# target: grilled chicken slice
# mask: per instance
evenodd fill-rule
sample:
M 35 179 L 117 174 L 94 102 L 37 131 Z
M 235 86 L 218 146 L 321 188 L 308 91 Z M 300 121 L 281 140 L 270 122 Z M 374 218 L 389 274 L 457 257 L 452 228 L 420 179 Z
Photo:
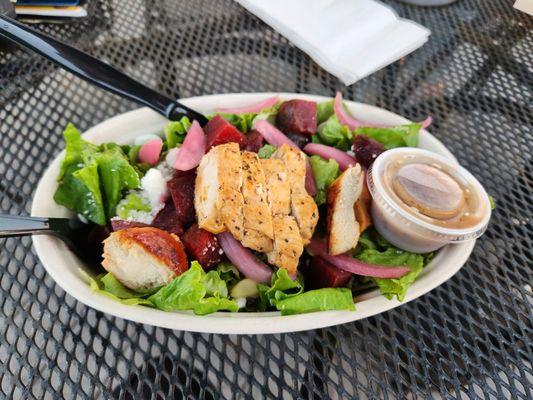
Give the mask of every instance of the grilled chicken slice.
M 228 143 L 214 147 L 217 157 L 218 162 L 219 194 L 219 212 L 222 222 L 233 236 L 238 240 L 242 240 L 244 230 L 243 211 L 244 201 L 243 194 L 241 193 L 243 181 L 241 152 L 237 143 Z
M 305 192 L 305 179 L 306 167 L 305 154 L 301 151 L 288 145 L 284 144 L 278 148 L 271 158 L 282 160 L 288 173 L 288 180 L 292 192 Z
M 287 171 L 282 160 L 270 158 L 271 159 L 261 159 L 260 161 L 266 180 L 267 198 L 271 213 L 272 216 L 281 215 L 289 215 L 291 210 L 290 199 L 291 197 Z
M 338 255 L 346 252 L 354 248 L 357 244 L 360 232 L 359 224 L 356 219 L 354 208 L 355 203 L 361 195 L 364 175 L 359 164 L 345 170 L 330 186 L 327 193 L 327 218 L 328 240 L 328 252 L 332 255 Z
M 242 173 L 243 179 L 242 192 L 244 199 L 243 213 L 244 215 L 244 234 L 242 240 L 243 245 L 258 251 L 268 251 L 272 250 L 272 240 L 274 236 L 271 215 L 267 200 L 267 192 L 265 176 L 256 153 L 245 151 L 241 153 L 242 159 Z
M 267 254 L 268 262 L 280 268 L 286 269 L 291 276 L 295 277 L 300 257 L 303 251 L 303 242 L 300 234 L 298 225 L 294 217 L 283 215 L 278 215 L 273 217 L 273 221 L 275 236 L 273 250 Z
M 282 160 L 287 170 L 289 183 L 291 190 L 291 210 L 292 214 L 296 219 L 304 245 L 308 244 L 314 232 L 318 219 L 318 208 L 312 197 L 310 197 L 305 189 L 305 181 L 306 167 L 305 154 L 299 150 L 284 144 L 274 153 L 273 157 Z
M 225 231 L 225 226 L 222 221 L 219 211 L 219 205 L 220 199 L 219 190 L 220 182 L 219 184 L 218 154 L 216 148 L 212 148 L 207 154 L 203 156 L 198 167 L 195 185 L 194 202 L 194 206 L 196 213 L 199 227 L 215 234 Z
M 151 227 L 137 227 L 124 229 L 112 233 L 104 242 L 103 267 L 125 286 L 134 290 L 150 289 L 167 284 L 174 278 L 187 270 L 187 258 L 182 244 L 178 237 L 165 231 Z

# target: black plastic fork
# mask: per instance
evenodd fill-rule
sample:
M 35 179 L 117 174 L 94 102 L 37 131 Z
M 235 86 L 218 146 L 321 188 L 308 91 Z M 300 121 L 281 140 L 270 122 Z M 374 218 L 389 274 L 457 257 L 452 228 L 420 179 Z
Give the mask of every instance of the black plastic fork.
M 23 24 L 17 22 L 5 15 L 0 15 L 0 37 L 5 37 L 45 57 L 64 69 L 94 85 L 148 107 L 163 115 L 170 120 L 178 120 L 185 116 L 192 120 L 197 120 L 202 127 L 208 122 L 207 118 L 202 114 L 148 87 L 92 56 L 51 37 L 30 28 Z
M 106 235 L 106 227 L 101 227 L 92 223 L 84 223 L 76 218 L 46 218 L 0 214 L 0 238 L 5 237 L 15 237 L 46 234 L 55 236 L 63 240 L 72 251 L 81 259 L 87 263 L 92 264 L 100 264 L 102 251 L 102 241 Z

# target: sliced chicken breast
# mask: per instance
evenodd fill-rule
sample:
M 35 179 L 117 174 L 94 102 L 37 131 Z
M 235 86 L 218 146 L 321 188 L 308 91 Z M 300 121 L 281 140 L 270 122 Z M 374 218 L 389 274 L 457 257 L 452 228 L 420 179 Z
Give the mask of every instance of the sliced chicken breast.
M 278 215 L 273 218 L 273 221 L 275 236 L 273 250 L 267 254 L 268 262 L 280 268 L 283 268 L 287 270 L 291 276 L 295 276 L 297 269 L 300 257 L 303 252 L 303 242 L 300 234 L 298 225 L 294 217 L 283 215 Z
M 241 153 L 242 159 L 242 173 L 243 179 L 242 192 L 244 199 L 243 213 L 244 215 L 244 227 L 245 233 L 242 239 L 242 244 L 246 247 L 259 251 L 272 250 L 272 240 L 274 236 L 271 215 L 267 200 L 267 192 L 265 176 L 256 153 L 245 151 Z
M 167 284 L 174 278 L 187 270 L 187 258 L 182 244 L 178 237 L 165 231 L 151 227 L 137 227 L 124 229 L 112 233 L 104 242 L 103 267 L 125 286 L 134 290 L 150 289 Z
M 268 202 L 272 216 L 281 215 L 289 215 L 291 210 L 290 201 L 291 197 L 287 171 L 282 160 L 270 158 L 271 159 L 261 159 L 260 163 L 264 173 L 266 181 L 267 197 Z
M 220 184 L 219 191 L 219 206 L 218 210 L 222 222 L 232 235 L 238 240 L 242 240 L 244 228 L 243 211 L 244 199 L 241 191 L 243 182 L 242 167 L 242 159 L 238 143 L 228 143 L 214 147 L 217 155 L 218 167 L 218 175 Z
M 327 208 L 328 252 L 332 255 L 338 255 L 346 252 L 354 248 L 357 244 L 360 232 L 359 224 L 356 219 L 354 205 L 361 195 L 364 175 L 359 164 L 345 170 L 330 186 L 327 193 Z
M 212 148 L 207 154 L 203 156 L 197 170 L 197 174 L 195 183 L 194 204 L 195 209 L 199 226 L 203 229 L 216 234 L 225 231 L 225 226 L 221 219 L 219 211 L 219 188 L 220 184 L 219 180 L 218 157 L 216 148 Z
M 299 227 L 301 236 L 305 245 L 308 244 L 314 232 L 318 219 L 318 208 L 312 197 L 310 197 L 305 189 L 305 183 L 306 165 L 305 154 L 301 151 L 285 144 L 284 143 L 272 156 L 283 161 L 288 174 L 288 179 L 291 190 L 291 214 L 295 217 Z
M 305 192 L 305 161 L 305 154 L 301 151 L 285 144 L 281 145 L 272 156 L 272 158 L 282 160 L 288 173 L 288 180 L 292 192 Z

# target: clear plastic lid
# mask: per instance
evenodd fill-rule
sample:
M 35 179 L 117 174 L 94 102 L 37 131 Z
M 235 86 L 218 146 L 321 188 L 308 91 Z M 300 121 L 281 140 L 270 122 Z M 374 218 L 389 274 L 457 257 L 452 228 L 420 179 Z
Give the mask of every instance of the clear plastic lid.
M 491 214 L 491 207 L 489 197 L 479 181 L 468 171 L 451 160 L 429 151 L 415 148 L 397 148 L 382 153 L 367 171 L 367 182 L 374 201 L 386 219 L 394 220 L 394 224 L 400 224 L 417 236 L 444 242 L 457 242 L 475 239 L 483 234 L 487 227 Z M 422 192 L 416 192 L 418 186 Z M 430 210 L 431 205 L 435 206 Z

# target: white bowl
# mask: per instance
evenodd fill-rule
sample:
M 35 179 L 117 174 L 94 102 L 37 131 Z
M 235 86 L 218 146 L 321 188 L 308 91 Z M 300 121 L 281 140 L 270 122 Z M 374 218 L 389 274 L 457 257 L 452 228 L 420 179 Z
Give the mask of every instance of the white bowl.
M 197 316 L 190 312 L 166 312 L 142 306 L 127 306 L 92 291 L 79 270 L 85 266 L 60 240 L 51 236 L 34 236 L 33 240 L 36 251 L 47 272 L 65 291 L 84 304 L 106 313 L 129 320 L 167 328 L 199 332 L 237 334 L 261 334 L 299 331 L 329 326 L 357 320 L 381 313 L 406 303 L 428 292 L 443 283 L 458 271 L 468 258 L 476 241 L 453 245 L 442 248 L 409 289 L 402 303 L 384 298 L 377 289 L 356 299 L 356 311 L 330 311 L 288 316 L 282 316 L 277 312 L 251 313 L 239 313 L 219 312 L 205 316 Z M 109 142 L 131 143 L 137 136 L 161 132 L 167 120 L 147 108 L 141 108 L 112 118 L 92 128 L 84 134 L 84 138 L 95 143 Z M 47 169 L 37 187 L 32 206 L 32 216 L 71 217 L 72 213 L 54 202 L 53 195 L 57 187 L 56 179 L 64 152 L 62 152 Z M 218 107 L 231 107 L 252 104 L 275 94 L 272 93 L 256 93 L 252 94 L 228 94 L 197 97 L 180 100 L 186 105 L 201 112 L 209 113 Z M 351 113 L 365 121 L 387 124 L 404 124 L 410 122 L 404 118 L 388 111 L 360 103 L 346 102 Z M 443 144 L 426 131 L 421 131 L 419 147 L 432 151 L 455 160 Z M 329 100 L 321 96 L 285 93 L 280 95 L 281 99 L 301 98 L 316 101 Z

